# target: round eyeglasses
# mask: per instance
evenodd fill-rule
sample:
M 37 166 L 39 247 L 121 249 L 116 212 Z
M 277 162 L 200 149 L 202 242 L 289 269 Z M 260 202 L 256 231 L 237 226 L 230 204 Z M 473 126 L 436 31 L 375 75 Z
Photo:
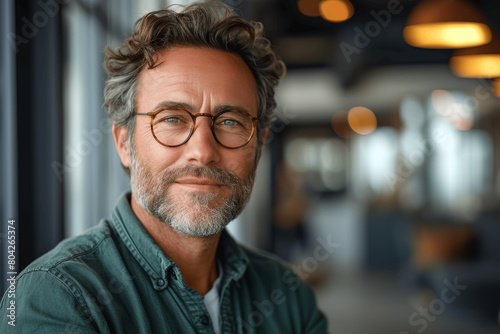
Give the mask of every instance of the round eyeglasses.
M 177 147 L 183 145 L 189 140 L 196 129 L 196 119 L 199 117 L 207 117 L 211 118 L 211 131 L 217 143 L 226 148 L 235 149 L 245 146 L 253 137 L 258 119 L 241 110 L 225 110 L 214 115 L 205 113 L 192 114 L 183 108 L 177 107 L 166 107 L 154 112 L 142 113 L 135 113 L 135 115 L 147 115 L 151 117 L 151 130 L 154 138 L 161 144 L 168 147 Z

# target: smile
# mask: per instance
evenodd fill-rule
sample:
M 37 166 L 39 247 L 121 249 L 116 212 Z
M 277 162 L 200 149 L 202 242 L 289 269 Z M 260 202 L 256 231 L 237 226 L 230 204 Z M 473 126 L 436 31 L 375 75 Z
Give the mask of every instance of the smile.
M 214 180 L 201 178 L 185 178 L 174 181 L 174 183 L 184 187 L 190 188 L 196 191 L 206 192 L 210 192 L 219 191 L 225 185 L 218 182 Z

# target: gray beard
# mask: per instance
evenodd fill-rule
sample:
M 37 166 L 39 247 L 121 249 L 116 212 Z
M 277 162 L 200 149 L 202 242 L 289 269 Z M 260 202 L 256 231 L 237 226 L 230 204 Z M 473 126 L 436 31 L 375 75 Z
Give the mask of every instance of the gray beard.
M 243 180 L 231 172 L 211 166 L 199 166 L 187 164 L 179 167 L 169 166 L 158 175 L 153 175 L 148 168 L 139 162 L 133 149 L 131 150 L 131 183 L 132 193 L 139 204 L 149 213 L 175 230 L 183 234 L 196 237 L 208 237 L 219 233 L 234 219 L 240 214 L 250 197 L 255 175 L 255 166 L 249 175 Z M 168 194 L 169 186 L 180 178 L 188 176 L 208 178 L 227 186 L 231 189 L 231 194 L 228 199 L 218 206 L 213 205 L 220 194 L 193 192 L 189 194 L 189 201 L 181 201 Z

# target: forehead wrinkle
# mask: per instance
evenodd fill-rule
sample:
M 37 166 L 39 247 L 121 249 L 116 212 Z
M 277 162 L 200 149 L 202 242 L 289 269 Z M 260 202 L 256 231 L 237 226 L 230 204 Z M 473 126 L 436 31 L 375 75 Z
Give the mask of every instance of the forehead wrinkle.
M 168 87 L 174 87 L 180 85 L 193 85 L 193 83 L 188 80 L 185 75 L 180 74 L 176 73 L 161 71 L 157 71 L 156 72 L 157 68 L 153 69 L 145 70 L 139 78 L 139 83 L 141 87 L 144 83 L 144 82 L 148 80 L 154 82 L 154 87 L 164 87 L 165 85 L 164 78 L 167 77 Z M 172 78 L 180 78 L 180 79 L 173 81 Z M 156 71 L 154 72 L 148 72 L 150 71 Z
M 164 108 L 169 108 L 182 109 L 192 113 L 195 108 L 191 105 L 187 103 L 183 102 L 171 101 L 162 101 L 156 105 L 151 112 L 154 112 Z
M 140 77 L 140 95 L 142 95 L 142 105 L 147 109 L 142 111 L 154 112 L 161 108 L 153 108 L 153 103 L 159 100 L 168 100 L 175 102 L 190 104 L 192 108 L 182 107 L 192 113 L 196 113 L 198 109 L 204 112 L 216 113 L 226 109 L 226 104 L 232 109 L 240 110 L 244 111 L 253 116 L 258 116 L 259 106 L 257 87 L 255 78 L 241 58 L 241 57 L 230 54 L 230 62 L 235 63 L 243 63 L 244 67 L 236 69 L 242 74 L 249 71 L 251 78 L 250 87 L 245 86 L 245 90 L 249 89 L 254 92 L 250 105 L 245 102 L 244 106 L 236 101 L 218 101 L 217 105 L 214 105 L 214 101 L 210 94 L 205 97 L 205 87 L 198 86 L 199 82 L 191 71 L 186 70 L 184 67 L 177 68 L 168 58 L 170 57 L 169 52 L 177 50 L 173 49 L 164 53 L 166 58 L 156 67 L 151 69 L 143 68 Z M 154 94 L 156 101 L 148 101 L 151 94 Z M 159 95 L 156 91 L 157 87 L 164 90 Z M 197 97 L 201 97 L 201 101 L 195 101 Z M 161 107 L 161 102 L 155 104 Z M 148 87 L 147 91 L 144 90 L 144 86 Z M 216 83 L 212 82 L 212 86 Z

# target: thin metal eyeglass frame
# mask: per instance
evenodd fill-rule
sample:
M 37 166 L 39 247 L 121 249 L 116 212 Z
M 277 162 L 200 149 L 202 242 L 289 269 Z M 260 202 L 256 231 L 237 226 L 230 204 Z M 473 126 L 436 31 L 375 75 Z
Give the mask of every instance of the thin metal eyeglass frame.
M 166 107 L 153 112 L 143 113 L 134 113 L 133 116 L 138 115 L 146 115 L 151 117 L 151 132 L 156 141 L 162 145 L 168 147 L 178 147 L 183 145 L 189 141 L 193 134 L 196 129 L 196 119 L 199 117 L 207 117 L 211 118 L 211 131 L 216 142 L 223 147 L 229 149 L 236 149 L 241 148 L 248 144 L 253 137 L 255 133 L 256 126 L 260 119 L 252 116 L 246 112 L 241 110 L 225 110 L 218 113 L 214 115 L 207 113 L 203 113 L 193 114 L 186 110 L 182 108 L 178 107 Z M 189 134 L 185 140 L 181 143 L 177 145 L 168 145 L 161 142 L 156 136 L 153 129 L 154 125 L 154 119 L 162 110 L 177 110 L 182 111 L 186 113 L 192 118 L 193 122 Z M 239 146 L 235 147 L 230 147 L 225 145 L 220 142 L 215 133 L 214 125 L 217 118 L 221 115 L 230 112 L 235 112 L 243 114 L 250 118 L 252 121 L 252 131 L 247 141 L 243 144 Z

